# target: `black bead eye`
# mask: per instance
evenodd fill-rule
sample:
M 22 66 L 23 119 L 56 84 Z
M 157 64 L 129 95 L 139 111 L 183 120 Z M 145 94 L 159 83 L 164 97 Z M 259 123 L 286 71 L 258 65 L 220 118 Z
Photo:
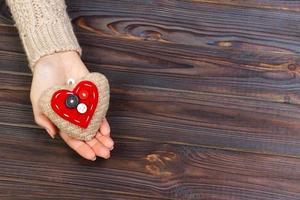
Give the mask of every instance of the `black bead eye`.
M 72 94 L 71 94 L 67 96 L 65 103 L 68 108 L 76 108 L 79 103 L 79 99 L 76 95 Z

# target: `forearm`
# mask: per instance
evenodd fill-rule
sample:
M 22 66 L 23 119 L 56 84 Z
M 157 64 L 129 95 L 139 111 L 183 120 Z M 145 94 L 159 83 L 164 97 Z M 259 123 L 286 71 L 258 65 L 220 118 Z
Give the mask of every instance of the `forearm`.
M 66 11 L 66 6 L 64 0 L 6 0 L 16 24 L 26 53 L 28 58 L 30 68 L 32 70 L 39 59 L 46 55 L 50 55 L 56 52 L 69 51 L 77 51 L 81 56 L 81 49 L 75 35 L 68 15 Z

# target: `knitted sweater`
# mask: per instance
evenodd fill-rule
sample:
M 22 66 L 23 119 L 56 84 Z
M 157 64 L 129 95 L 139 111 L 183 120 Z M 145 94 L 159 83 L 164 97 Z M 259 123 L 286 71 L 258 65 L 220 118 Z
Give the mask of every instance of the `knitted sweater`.
M 40 58 L 44 56 L 63 51 L 77 51 L 81 56 L 81 49 L 75 36 L 71 22 L 66 10 L 66 5 L 64 0 L 6 0 L 16 24 L 21 39 L 29 62 L 29 68 L 33 71 L 35 65 Z

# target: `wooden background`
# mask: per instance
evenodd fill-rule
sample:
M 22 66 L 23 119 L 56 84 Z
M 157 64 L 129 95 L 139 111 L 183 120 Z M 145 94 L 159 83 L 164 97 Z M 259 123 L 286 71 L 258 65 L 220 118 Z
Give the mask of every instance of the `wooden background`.
M 92 0 L 67 0 L 68 10 L 84 53 L 83 58 L 90 70 L 102 72 L 109 78 L 112 88 L 112 95 L 109 117 L 116 145 L 110 160 L 99 159 L 95 162 L 84 161 L 65 145 L 60 139 L 51 140 L 45 132 L 34 124 L 29 97 L 31 77 L 22 47 L 4 0 L 0 0 L 0 185 L 0 199 L 127 199 L 166 199 L 267 200 L 281 199 L 300 200 L 300 1 L 288 0 Z

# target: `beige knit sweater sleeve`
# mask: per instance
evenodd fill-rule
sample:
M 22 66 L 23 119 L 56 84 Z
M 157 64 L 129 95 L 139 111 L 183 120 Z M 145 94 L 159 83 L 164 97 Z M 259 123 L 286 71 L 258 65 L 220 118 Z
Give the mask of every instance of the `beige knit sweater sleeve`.
M 66 10 L 66 5 L 64 0 L 6 0 L 19 31 L 19 34 L 29 61 L 29 66 L 32 71 L 37 61 L 43 56 L 52 54 L 56 52 L 67 51 L 77 51 L 81 56 L 81 50 L 76 37 L 73 31 L 73 28 Z

